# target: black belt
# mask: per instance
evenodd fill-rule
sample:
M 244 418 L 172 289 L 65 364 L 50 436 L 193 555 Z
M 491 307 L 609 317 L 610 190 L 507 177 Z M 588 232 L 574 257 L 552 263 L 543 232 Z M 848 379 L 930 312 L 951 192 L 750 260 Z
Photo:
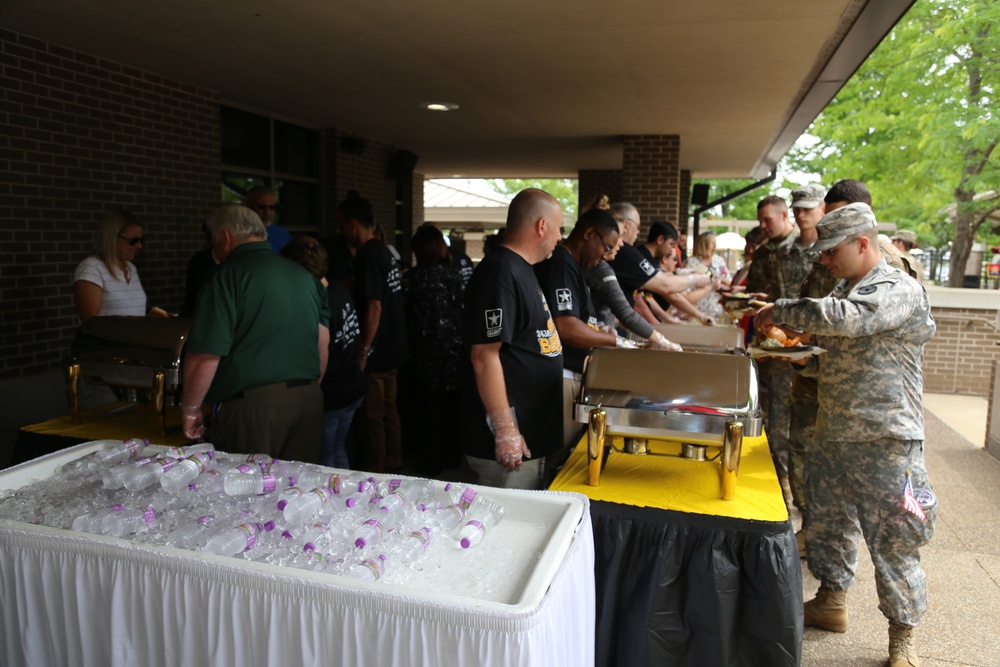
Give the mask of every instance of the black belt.
M 250 388 L 237 393 L 233 398 L 244 398 L 278 389 L 290 389 L 315 384 L 315 380 L 298 379 L 300 380 L 291 380 Z

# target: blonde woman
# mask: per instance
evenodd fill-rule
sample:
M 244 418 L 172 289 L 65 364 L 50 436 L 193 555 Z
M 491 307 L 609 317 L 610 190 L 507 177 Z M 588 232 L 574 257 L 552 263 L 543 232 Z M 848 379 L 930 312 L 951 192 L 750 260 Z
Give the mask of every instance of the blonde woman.
M 98 228 L 91 255 L 79 264 L 74 275 L 74 301 L 81 321 L 100 315 L 126 315 L 141 316 L 146 315 L 147 298 L 142 286 L 133 261 L 144 242 L 143 225 L 133 214 L 122 209 L 115 209 L 104 215 Z
M 709 231 L 699 235 L 695 242 L 692 254 L 687 260 L 687 268 L 697 272 L 709 272 L 714 282 L 724 287 L 729 287 L 731 280 L 731 275 L 723 258 L 716 254 L 716 237 L 713 232 Z M 725 313 L 718 295 L 713 291 L 699 300 L 696 305 L 698 310 L 718 321 L 724 318 Z

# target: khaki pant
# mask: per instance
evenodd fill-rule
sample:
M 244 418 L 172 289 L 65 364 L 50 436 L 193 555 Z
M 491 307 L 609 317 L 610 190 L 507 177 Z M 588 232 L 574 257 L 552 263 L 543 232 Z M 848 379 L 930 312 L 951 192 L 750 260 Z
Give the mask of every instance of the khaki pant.
M 218 450 L 234 453 L 265 453 L 276 459 L 314 463 L 318 461 L 323 437 L 323 397 L 320 387 L 315 383 L 289 388 L 283 382 L 247 390 L 246 396 L 225 401 L 218 407 L 213 416 L 209 437 Z
M 362 455 L 365 470 L 374 473 L 382 473 L 402 467 L 400 421 L 397 409 L 398 371 L 394 369 L 383 373 L 371 373 L 367 375 L 368 381 L 364 402 L 355 417 L 362 440 Z

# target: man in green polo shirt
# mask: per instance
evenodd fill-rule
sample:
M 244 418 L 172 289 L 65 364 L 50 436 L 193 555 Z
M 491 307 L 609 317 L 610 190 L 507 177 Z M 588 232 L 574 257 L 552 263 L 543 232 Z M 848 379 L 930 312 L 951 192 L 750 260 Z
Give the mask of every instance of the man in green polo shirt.
M 223 260 L 200 291 L 195 306 L 183 370 L 182 414 L 184 435 L 192 439 L 205 435 L 202 403 L 212 405 L 211 439 L 219 450 L 244 453 L 266 453 L 275 458 L 313 462 L 318 459 L 323 430 L 323 399 L 318 383 L 325 369 L 329 338 L 329 309 L 325 287 L 301 266 L 275 254 L 267 241 L 267 231 L 256 212 L 240 205 L 228 205 L 215 209 L 207 220 L 214 256 Z

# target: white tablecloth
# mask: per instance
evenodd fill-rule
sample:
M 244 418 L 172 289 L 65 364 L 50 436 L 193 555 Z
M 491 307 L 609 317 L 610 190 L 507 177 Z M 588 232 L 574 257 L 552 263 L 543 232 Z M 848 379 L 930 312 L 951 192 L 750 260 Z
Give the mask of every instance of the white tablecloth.
M 593 535 L 587 507 L 567 551 L 539 603 L 527 608 L 459 599 L 435 600 L 426 592 L 411 596 L 404 589 L 361 583 L 327 575 L 216 557 L 200 559 L 198 554 L 0 519 L 0 663 L 6 667 L 78 665 L 156 667 L 215 665 L 250 667 L 257 665 L 434 666 L 506 665 L 515 666 L 593 665 L 595 614 Z

